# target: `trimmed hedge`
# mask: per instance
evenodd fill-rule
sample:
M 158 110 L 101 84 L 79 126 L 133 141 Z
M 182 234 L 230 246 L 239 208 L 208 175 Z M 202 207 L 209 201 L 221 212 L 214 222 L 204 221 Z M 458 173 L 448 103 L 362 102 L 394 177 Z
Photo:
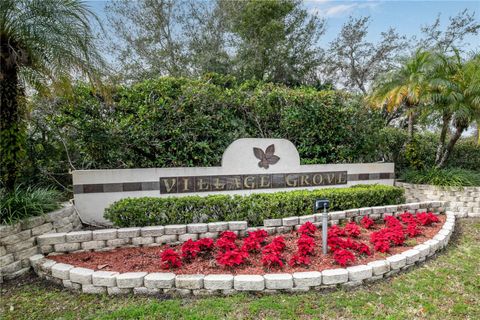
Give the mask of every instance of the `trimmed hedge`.
M 380 185 L 358 185 L 347 188 L 339 188 L 319 189 L 311 191 L 303 190 L 284 192 L 251 194 L 246 196 L 236 195 L 212 195 L 204 197 L 196 196 L 161 198 L 156 197 L 126 198 L 116 202 L 106 209 L 104 217 L 113 222 L 114 226 L 123 227 L 195 223 L 202 222 L 247 220 L 250 226 L 256 226 L 263 225 L 263 219 L 307 215 L 312 213 L 313 204 L 315 199 L 326 198 L 330 200 L 331 211 L 337 210 L 404 203 L 404 189 L 396 187 Z

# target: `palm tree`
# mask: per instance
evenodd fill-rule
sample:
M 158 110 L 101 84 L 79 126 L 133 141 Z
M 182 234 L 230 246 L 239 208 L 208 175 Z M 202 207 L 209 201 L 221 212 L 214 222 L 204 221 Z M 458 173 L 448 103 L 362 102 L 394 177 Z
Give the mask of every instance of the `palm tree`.
M 422 105 L 428 92 L 430 72 L 432 61 L 432 54 L 427 51 L 421 51 L 419 50 L 398 69 L 386 74 L 383 78 L 379 79 L 368 99 L 371 103 L 385 107 L 387 111 L 391 112 L 403 107 L 406 109 L 406 113 L 408 117 L 408 133 L 409 141 L 413 140 L 415 114 L 419 111 L 417 109 Z
M 87 75 L 91 81 L 95 76 L 94 70 L 101 64 L 102 60 L 96 49 L 89 19 L 97 19 L 94 15 L 82 1 L 74 0 L 0 0 L 0 150 L 0 159 L 1 179 L 8 190 L 13 188 L 21 161 L 23 150 L 22 142 L 25 130 L 23 103 L 26 89 L 44 89 L 49 85 L 60 79 L 69 79 L 83 75 Z
M 434 111 L 436 110 L 441 112 L 443 116 L 443 121 L 439 147 L 437 151 L 436 164 L 436 168 L 443 168 L 456 143 L 463 133 L 471 124 L 480 119 L 480 55 L 477 55 L 467 62 L 463 62 L 460 56 L 458 54 L 449 58 L 442 58 L 440 66 L 442 71 L 436 73 L 440 76 L 432 81 L 432 102 L 439 102 L 433 104 Z M 449 140 L 448 144 L 445 145 L 447 127 L 452 124 L 455 130 Z

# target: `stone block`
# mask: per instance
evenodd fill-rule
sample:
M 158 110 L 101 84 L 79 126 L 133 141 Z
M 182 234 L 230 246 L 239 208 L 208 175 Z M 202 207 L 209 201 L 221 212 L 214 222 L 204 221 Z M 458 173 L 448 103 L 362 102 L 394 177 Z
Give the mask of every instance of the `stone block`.
M 95 240 L 110 240 L 117 239 L 117 229 L 103 229 L 99 230 L 96 230 L 92 231 L 92 239 Z
M 346 218 L 346 211 L 333 211 L 328 213 L 330 220 L 341 220 Z M 322 220 L 321 215 L 323 214 L 317 214 L 319 215 L 319 219 L 318 222 L 321 222 Z
M 84 284 L 92 284 L 92 275 L 94 272 L 94 270 L 85 268 L 77 267 L 70 269 L 70 275 L 69 273 L 70 281 L 77 283 Z
M 263 221 L 263 225 L 266 227 L 273 227 L 282 226 L 282 219 L 266 219 Z
M 162 235 L 164 236 L 156 237 L 155 238 L 155 242 L 159 244 L 164 244 L 176 242 L 178 241 L 178 236 L 176 235 Z
M 299 216 L 299 224 L 302 225 L 307 222 L 315 223 L 315 219 L 314 215 L 306 215 L 304 216 Z
M 393 213 L 398 211 L 398 206 L 396 205 L 389 205 L 384 207 L 384 212 L 387 213 Z
M 131 239 L 132 246 L 133 245 L 138 246 L 142 245 L 146 245 L 154 243 L 154 237 L 150 236 L 146 236 L 148 237 L 135 237 Z
M 0 225 L 0 239 L 3 238 L 19 233 L 21 230 L 21 226 L 18 222 L 17 224 L 11 225 Z
M 145 286 L 143 285 L 144 277 L 148 274 L 145 272 L 127 272 L 129 273 L 124 273 L 116 275 L 117 286 L 120 288 L 130 288 L 141 287 Z
M 124 238 L 120 239 L 116 239 L 106 240 L 106 246 L 109 247 L 120 247 L 126 245 L 130 243 L 130 239 L 128 238 Z
M 6 254 L 8 255 L 1 256 L 0 259 L 0 268 L 12 263 L 13 261 L 14 263 L 14 258 L 13 254 Z
M 199 234 L 199 237 L 200 239 L 205 238 L 210 238 L 214 239 L 218 238 L 219 234 L 219 232 L 206 232 L 208 233 Z
M 106 245 L 106 241 L 100 240 L 95 240 L 91 241 L 83 242 L 81 244 L 81 248 L 84 250 L 97 250 L 105 247 Z
M 108 295 L 125 295 L 130 294 L 134 291 L 133 290 L 132 288 L 127 288 L 111 287 L 107 287 L 107 291 Z
M 164 235 L 164 226 L 149 226 L 145 227 L 142 227 L 141 230 L 141 236 L 144 237 L 155 237 Z
M 281 227 L 277 227 L 276 229 L 276 233 L 283 234 L 283 233 L 287 233 L 293 230 L 293 226 L 283 226 Z
M 438 250 L 440 243 L 436 240 L 431 239 L 426 241 L 422 244 L 430 246 L 429 247 L 429 256 L 434 254 L 434 253 Z
M 203 283 L 204 275 L 196 274 L 189 274 L 187 275 L 177 275 L 175 278 L 175 286 L 176 288 L 185 289 L 202 289 L 203 287 Z
M 367 216 L 373 213 L 373 212 L 372 208 L 368 207 L 363 207 L 365 208 L 359 208 L 359 215 L 362 216 L 362 217 L 367 215 Z
M 14 244 L 8 245 L 5 246 L 7 252 L 12 253 L 24 250 L 30 248 L 32 248 L 35 244 L 35 238 L 33 237 L 25 240 L 23 240 Z
M 115 287 L 116 285 L 116 277 L 119 273 L 118 272 L 108 271 L 95 271 L 92 275 L 92 284 L 96 286 L 109 287 Z
M 339 269 L 330 269 L 322 271 L 322 283 L 326 285 L 334 284 L 338 284 L 347 282 L 349 277 L 349 273 L 347 269 L 341 268 L 337 268 Z
M 69 205 L 62 208 L 52 212 L 48 213 L 45 217 L 47 221 L 52 222 L 57 221 L 70 216 L 73 212 L 73 206 Z
M 133 227 L 129 228 L 123 228 L 117 229 L 117 238 L 131 238 L 140 236 L 141 228 L 137 227 Z
M 74 232 L 70 232 L 66 234 L 66 241 L 69 242 L 82 242 L 91 241 L 92 239 L 92 231 L 76 231 Z
M 26 230 L 13 234 L 12 234 L 8 236 L 0 238 L 0 245 L 5 245 L 3 246 L 12 245 L 19 242 L 24 241 L 30 238 L 31 238 L 31 230 Z
M 0 246 L 0 257 L 6 255 L 7 253 L 5 246 Z
M 55 250 L 54 249 L 53 245 L 42 245 L 44 246 L 39 246 L 40 253 L 45 254 L 51 253 Z
M 31 229 L 39 226 L 45 223 L 45 217 L 43 216 L 36 216 L 29 218 L 25 219 L 21 222 L 21 226 L 22 230 Z
M 159 289 L 168 289 L 173 287 L 175 283 L 175 274 L 173 273 L 150 273 L 144 277 L 144 285 L 146 288 Z
M 64 280 L 69 280 L 70 278 L 70 270 L 74 268 L 75 267 L 69 264 L 60 263 L 56 263 L 51 269 L 52 275 L 53 277 Z
M 259 275 L 237 275 L 235 276 L 234 277 L 234 289 L 240 291 L 261 291 L 265 289 L 265 281 L 263 276 Z
M 359 209 L 348 209 L 350 210 L 345 210 L 345 217 L 347 218 L 351 218 L 355 217 L 359 215 Z
M 402 253 L 406 258 L 406 265 L 410 265 L 415 264 L 415 262 L 419 260 L 420 256 L 420 252 L 419 251 L 414 249 L 410 249 Z
M 37 269 L 42 272 L 46 274 L 51 275 L 51 269 L 56 263 L 55 261 L 48 259 L 42 259 L 37 265 Z
M 266 274 L 264 275 L 265 283 L 265 287 L 268 289 L 289 289 L 293 287 L 293 278 L 291 274 L 289 273 L 279 273 L 277 274 Z
M 161 293 L 163 291 L 159 289 L 158 289 L 142 287 L 136 287 L 138 288 L 133 288 L 133 294 L 136 295 L 156 295 Z
M 88 294 L 103 294 L 107 293 L 106 287 L 101 286 L 97 286 L 89 284 L 82 284 L 82 292 Z
M 291 217 L 283 218 L 282 221 L 282 225 L 288 227 L 292 227 L 299 224 L 299 217 L 295 216 L 296 217 Z
M 81 284 L 71 282 L 70 280 L 62 280 L 62 283 L 65 288 L 69 290 L 81 290 L 82 286 Z
M 198 233 L 204 233 L 208 232 L 208 224 L 206 223 L 197 223 L 195 224 L 188 224 L 187 227 L 187 233 L 193 233 L 191 234 Z
M 355 266 L 349 267 L 347 269 L 349 277 L 349 281 L 359 281 L 372 277 L 373 274 L 372 267 L 367 265 L 359 265 Z
M 54 249 L 54 252 L 71 252 L 75 251 L 80 250 L 81 246 L 80 243 L 59 243 L 61 244 L 57 244 L 53 245 Z
M 186 233 L 186 225 L 169 225 L 165 226 L 165 235 L 177 235 Z
M 178 241 L 180 242 L 184 242 L 190 240 L 194 241 L 198 239 L 198 234 L 192 233 L 188 233 L 184 234 L 178 235 Z
M 313 271 L 309 272 L 296 272 L 292 274 L 295 287 L 311 287 L 318 286 L 322 284 L 322 276 L 321 272 L 316 271 Z
M 213 274 L 205 276 L 204 281 L 204 285 L 205 289 L 212 290 L 228 290 L 233 288 L 233 282 L 234 278 L 233 275 L 227 274 Z
M 430 248 L 429 246 L 424 244 L 421 244 L 416 246 L 412 249 L 418 250 L 420 254 L 419 257 L 419 259 L 425 258 L 429 254 Z
M 30 258 L 32 256 L 37 254 L 39 249 L 37 248 L 39 247 L 35 246 L 24 250 L 13 253 L 14 255 L 14 259 L 17 260 L 21 260 Z
M 44 256 L 41 254 L 37 254 L 30 257 L 29 258 L 30 263 L 34 268 L 36 267 L 38 263 L 44 259 Z
M 228 230 L 228 222 L 211 222 L 213 223 L 208 223 L 208 231 L 211 232 L 220 232 Z
M 53 226 L 52 223 L 49 222 L 36 227 L 35 227 L 31 229 L 32 235 L 32 236 L 36 236 L 50 232 L 53 230 Z
M 372 267 L 372 272 L 373 276 L 379 276 L 384 274 L 390 271 L 390 265 L 388 261 L 386 260 L 375 260 L 377 261 L 373 261 L 366 264 L 371 267 Z
M 47 233 L 49 234 L 44 234 L 37 237 L 37 242 L 39 246 L 48 245 L 57 244 L 66 242 L 66 233 Z
M 397 254 L 386 258 L 387 261 L 389 262 L 391 270 L 394 270 L 402 268 L 406 263 L 406 258 L 405 256 L 400 254 Z
M 15 264 L 15 271 L 7 272 L 4 273 L 4 279 L 7 280 L 11 280 L 21 276 L 29 272 L 30 268 L 31 267 L 22 268 L 18 268 L 18 266 L 19 265 Z
M 228 221 L 228 226 L 229 230 L 234 231 L 246 230 L 248 228 L 248 224 L 247 221 L 230 221 L 229 223 Z

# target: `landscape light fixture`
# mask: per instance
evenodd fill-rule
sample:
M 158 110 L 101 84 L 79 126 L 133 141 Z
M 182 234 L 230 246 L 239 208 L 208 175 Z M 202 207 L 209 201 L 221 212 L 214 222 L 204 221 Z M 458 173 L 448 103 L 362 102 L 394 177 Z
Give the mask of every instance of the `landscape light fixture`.
M 328 216 L 329 200 L 325 199 L 318 199 L 315 201 L 314 208 L 314 213 L 316 213 L 323 209 L 322 222 L 322 244 L 323 254 L 327 254 L 327 234 Z

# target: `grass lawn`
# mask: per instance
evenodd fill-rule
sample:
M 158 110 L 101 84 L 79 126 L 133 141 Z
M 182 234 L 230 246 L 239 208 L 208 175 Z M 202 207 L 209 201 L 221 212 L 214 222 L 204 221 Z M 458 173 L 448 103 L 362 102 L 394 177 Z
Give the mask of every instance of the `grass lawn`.
M 399 275 L 391 279 L 352 290 L 340 290 L 332 292 L 312 292 L 301 294 L 285 294 L 268 296 L 240 294 L 229 297 L 195 298 L 183 299 L 167 299 L 156 297 L 113 297 L 73 293 L 39 280 L 32 275 L 2 284 L 0 304 L 0 319 L 134 319 L 318 319 L 480 319 L 480 219 L 465 219 L 460 221 L 447 249 L 434 259 L 408 273 Z

